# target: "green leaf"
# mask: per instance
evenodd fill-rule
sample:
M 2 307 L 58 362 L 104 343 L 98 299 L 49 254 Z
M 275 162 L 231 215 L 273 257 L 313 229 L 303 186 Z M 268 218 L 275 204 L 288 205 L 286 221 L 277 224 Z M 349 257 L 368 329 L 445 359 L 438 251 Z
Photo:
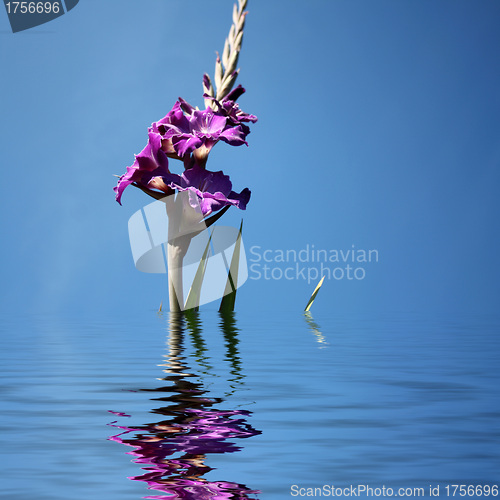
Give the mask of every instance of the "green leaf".
M 304 311 L 309 311 L 321 287 L 325 278 L 325 276 L 323 276 L 318 284 L 315 289 L 308 302 Z
M 185 303 L 184 310 L 199 310 L 199 305 L 201 293 L 201 290 L 206 269 L 208 255 L 210 248 L 210 244 L 212 236 L 212 233 L 211 233 L 194 278 L 192 283 Z
M 222 298 L 219 310 L 222 313 L 234 311 L 236 295 L 239 265 L 241 244 L 241 238 L 243 222 L 242 220 L 231 261 L 231 263 L 228 274 L 228 278 L 223 298 Z

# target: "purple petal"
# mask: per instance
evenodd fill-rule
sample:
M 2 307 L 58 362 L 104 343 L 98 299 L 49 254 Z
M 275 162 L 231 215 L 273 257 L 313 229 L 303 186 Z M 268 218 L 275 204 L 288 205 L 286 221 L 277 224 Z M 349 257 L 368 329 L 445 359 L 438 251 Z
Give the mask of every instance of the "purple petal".
M 210 82 L 210 78 L 206 72 L 203 76 L 203 83 L 204 87 L 208 89 L 209 88 L 211 83 Z
M 232 191 L 229 195 L 229 198 L 235 202 L 234 205 L 239 208 L 243 210 L 245 210 L 251 196 L 251 192 L 248 188 L 244 188 L 239 194 Z
M 238 109 L 236 113 L 236 116 L 239 122 L 250 122 L 254 123 L 258 121 L 258 120 L 257 116 L 245 113 L 239 109 Z
M 169 173 L 168 166 L 168 159 L 166 155 L 161 149 L 161 137 L 150 129 L 148 136 L 148 142 L 144 149 L 137 155 L 132 166 L 127 167 L 126 173 L 120 177 L 117 185 L 114 189 L 116 195 L 116 199 L 121 205 L 121 197 L 125 188 L 132 183 L 137 183 L 144 186 L 155 176 L 162 176 Z
M 183 158 L 182 157 L 188 153 L 192 152 L 203 144 L 202 139 L 188 134 L 183 134 L 172 137 L 172 142 L 174 149 L 179 157 Z
M 153 123 L 152 126 L 153 131 L 157 132 L 164 136 L 167 131 L 173 128 L 185 133 L 189 132 L 189 122 L 184 114 L 179 101 L 177 101 L 174 105 L 171 111 L 163 118 L 157 122 Z
M 195 167 L 184 172 L 182 176 L 183 180 L 183 187 L 193 187 L 200 190 L 200 192 L 213 194 L 220 192 L 223 196 L 227 196 L 231 192 L 232 186 L 229 176 L 224 175 L 222 171 L 214 172 L 209 171 L 196 166 Z
M 196 133 L 198 135 L 213 139 L 217 139 L 226 126 L 227 118 L 219 114 L 214 113 L 211 109 L 206 110 L 198 110 L 194 111 L 190 120 L 190 124 L 192 133 Z
M 240 109 L 238 104 L 232 101 L 224 101 L 222 104 L 222 112 L 227 115 L 229 119 L 232 123 L 236 125 L 242 122 L 246 122 L 250 121 L 255 123 L 257 121 L 257 117 L 255 115 L 251 115 L 244 112 Z
M 162 168 L 165 172 L 168 172 L 168 158 L 161 148 L 161 136 L 150 129 L 148 136 L 148 143 L 144 149 L 136 157 L 137 167 L 142 171 L 152 171 L 158 168 Z
M 219 193 L 224 196 L 228 196 L 232 188 L 232 184 L 228 175 L 224 175 L 222 171 L 214 172 L 213 171 L 212 175 L 206 178 L 202 190 L 205 192 L 216 194 Z
M 192 168 L 183 172 L 181 179 L 180 187 L 185 188 L 192 187 L 196 188 L 200 188 L 203 182 L 211 173 L 208 171 L 199 167 L 200 166 L 196 166 Z
M 162 177 L 165 183 L 169 185 L 174 188 L 178 188 L 182 187 L 182 183 L 181 176 L 177 174 L 172 173 L 168 173 L 168 174 Z
M 220 135 L 220 139 L 229 144 L 234 146 L 238 146 L 243 144 L 247 144 L 245 140 L 246 136 L 249 132 L 248 126 L 245 130 L 243 123 L 240 125 L 226 129 Z
M 170 173 L 162 177 L 163 181 L 169 186 L 180 191 L 190 191 L 190 204 L 195 208 L 199 205 L 204 217 L 215 211 L 219 210 L 225 206 L 232 205 L 244 210 L 250 198 L 250 192 L 247 187 L 239 194 L 231 190 L 232 186 L 229 176 L 225 175 L 222 171 L 214 172 L 208 171 L 196 165 L 194 167 L 186 171 L 180 176 Z
M 187 114 L 190 115 L 194 114 L 192 113 L 197 109 L 192 106 L 186 101 L 180 97 L 179 96 L 178 101 L 180 104 L 181 109 Z
M 211 213 L 219 210 L 229 203 L 224 202 L 228 200 L 221 200 L 213 198 L 207 196 L 201 199 L 199 203 L 201 211 L 204 216 L 210 215 Z
M 246 92 L 246 91 L 240 84 L 227 95 L 223 100 L 224 101 L 236 101 L 240 96 Z
M 129 175 L 129 168 L 133 171 L 137 170 L 135 169 L 131 169 L 131 167 L 127 167 L 127 173 L 123 175 L 119 178 L 118 184 L 112 189 L 115 191 L 116 195 L 115 197 L 117 202 L 121 205 L 121 197 L 125 188 L 129 185 L 134 182 L 133 177 L 132 179 L 132 174 Z

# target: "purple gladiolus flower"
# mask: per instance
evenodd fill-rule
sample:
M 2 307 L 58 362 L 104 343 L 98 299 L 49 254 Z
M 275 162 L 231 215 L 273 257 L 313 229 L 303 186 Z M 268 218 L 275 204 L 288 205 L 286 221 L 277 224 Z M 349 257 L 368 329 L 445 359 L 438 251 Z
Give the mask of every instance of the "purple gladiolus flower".
M 180 97 L 169 113 L 150 127 L 148 144 L 136 157 L 135 161 L 119 179 L 118 185 L 114 189 L 117 201 L 121 204 L 121 197 L 124 190 L 131 183 L 141 188 L 155 189 L 167 194 L 172 194 L 175 190 L 188 191 L 193 208 L 199 203 L 204 216 L 229 205 L 235 205 L 244 210 L 250 198 L 250 191 L 246 188 L 239 194 L 232 191 L 232 185 L 228 177 L 221 172 L 204 172 L 208 155 L 213 146 L 220 140 L 235 146 L 247 144 L 246 137 L 251 131 L 244 122 L 256 122 L 258 117 L 243 112 L 235 102 L 246 90 L 240 85 L 220 101 L 206 95 L 204 97 L 213 100 L 216 110 L 209 108 L 201 110 L 195 108 Z M 182 176 L 170 173 L 168 167 L 168 158 L 183 160 L 185 170 Z
M 184 158 L 187 154 L 193 153 L 197 162 L 203 166 L 212 147 L 220 140 L 234 146 L 238 146 L 244 144 L 248 145 L 245 139 L 251 130 L 239 120 L 233 120 L 223 109 L 216 111 L 209 108 L 204 110 L 197 110 L 180 97 L 170 112 L 162 119 L 152 125 L 152 130 L 162 135 L 164 151 L 170 154 L 174 153 L 180 158 Z M 236 117 L 237 111 L 231 113 Z
M 256 123 L 258 118 L 254 115 L 248 114 L 242 111 L 239 106 L 235 101 L 246 91 L 241 85 L 239 85 L 226 96 L 220 102 L 213 97 L 206 94 L 203 97 L 211 100 L 215 103 L 220 113 L 228 117 L 229 121 L 235 125 L 240 125 L 244 122 L 249 122 Z
M 239 193 L 232 191 L 232 184 L 228 175 L 224 175 L 222 171 L 212 172 L 195 165 L 194 167 L 187 170 L 181 175 L 171 173 L 151 179 L 148 186 L 150 188 L 159 189 L 164 191 L 167 188 L 172 188 L 181 191 L 189 191 L 190 205 L 194 208 L 200 207 L 203 216 L 207 216 L 216 211 L 228 205 L 232 205 L 245 210 L 251 194 L 250 190 L 246 188 Z
M 114 189 L 116 195 L 116 199 L 121 205 L 121 197 L 125 188 L 129 185 L 135 183 L 145 188 L 149 182 L 153 177 L 165 175 L 169 174 L 168 163 L 168 159 L 165 153 L 161 148 L 162 144 L 161 136 L 150 129 L 148 134 L 149 138 L 148 143 L 144 149 L 137 155 L 132 166 L 127 167 L 127 172 L 119 178 L 118 184 Z

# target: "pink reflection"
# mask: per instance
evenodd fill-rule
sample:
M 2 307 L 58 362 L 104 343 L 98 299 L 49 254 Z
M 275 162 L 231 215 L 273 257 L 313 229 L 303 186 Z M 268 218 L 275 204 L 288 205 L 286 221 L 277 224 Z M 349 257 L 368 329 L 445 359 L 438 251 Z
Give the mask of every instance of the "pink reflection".
M 125 431 L 109 439 L 135 448 L 128 453 L 135 456 L 134 462 L 145 465 L 145 473 L 129 479 L 146 482 L 149 489 L 161 491 L 169 495 L 149 496 L 144 498 L 169 499 L 173 498 L 192 499 L 244 499 L 257 498 L 248 495 L 260 493 L 243 485 L 225 481 L 207 481 L 202 476 L 213 469 L 205 464 L 206 455 L 214 453 L 233 453 L 242 448 L 227 440 L 251 437 L 260 433 L 247 424 L 244 418 L 231 418 L 237 416 L 244 417 L 251 413 L 246 411 L 184 408 L 182 418 L 180 414 L 171 421 L 133 428 L 112 424 L 112 426 Z
M 212 407 L 221 401 L 206 397 L 206 391 L 203 386 L 189 370 L 182 356 L 183 346 L 183 323 L 179 320 L 171 324 L 170 334 L 168 343 L 169 353 L 166 357 L 165 372 L 167 376 L 162 380 L 171 382 L 170 385 L 152 390 L 158 395 L 165 395 L 153 400 L 165 402 L 166 406 L 153 410 L 153 413 L 165 416 L 165 420 L 136 427 L 121 426 L 114 422 L 108 425 L 123 431 L 109 439 L 126 445 L 134 449 L 127 453 L 134 456 L 134 462 L 142 465 L 143 473 L 128 479 L 145 482 L 150 490 L 156 490 L 164 494 L 143 497 L 150 499 L 181 499 L 204 500 L 233 499 L 256 499 L 259 491 L 250 489 L 244 485 L 226 481 L 210 481 L 202 477 L 213 469 L 204 462 L 210 454 L 233 453 L 243 449 L 232 441 L 262 434 L 246 423 L 246 418 L 252 413 L 245 410 L 221 410 Z M 114 415 L 129 417 L 126 413 L 112 411 Z

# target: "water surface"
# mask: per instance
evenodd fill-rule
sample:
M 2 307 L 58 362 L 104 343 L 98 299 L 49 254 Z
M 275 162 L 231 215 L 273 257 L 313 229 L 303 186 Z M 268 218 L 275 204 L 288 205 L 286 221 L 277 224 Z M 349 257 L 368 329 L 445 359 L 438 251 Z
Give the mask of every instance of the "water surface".
M 1 426 L 2 480 L 1 498 L 19 500 L 177 498 L 228 498 L 271 499 L 291 498 L 291 487 L 348 486 L 362 484 L 395 488 L 453 484 L 498 484 L 500 480 L 500 321 L 496 316 L 342 315 L 240 312 L 224 318 L 209 310 L 183 321 L 150 311 L 107 318 L 36 316 L 2 318 Z

